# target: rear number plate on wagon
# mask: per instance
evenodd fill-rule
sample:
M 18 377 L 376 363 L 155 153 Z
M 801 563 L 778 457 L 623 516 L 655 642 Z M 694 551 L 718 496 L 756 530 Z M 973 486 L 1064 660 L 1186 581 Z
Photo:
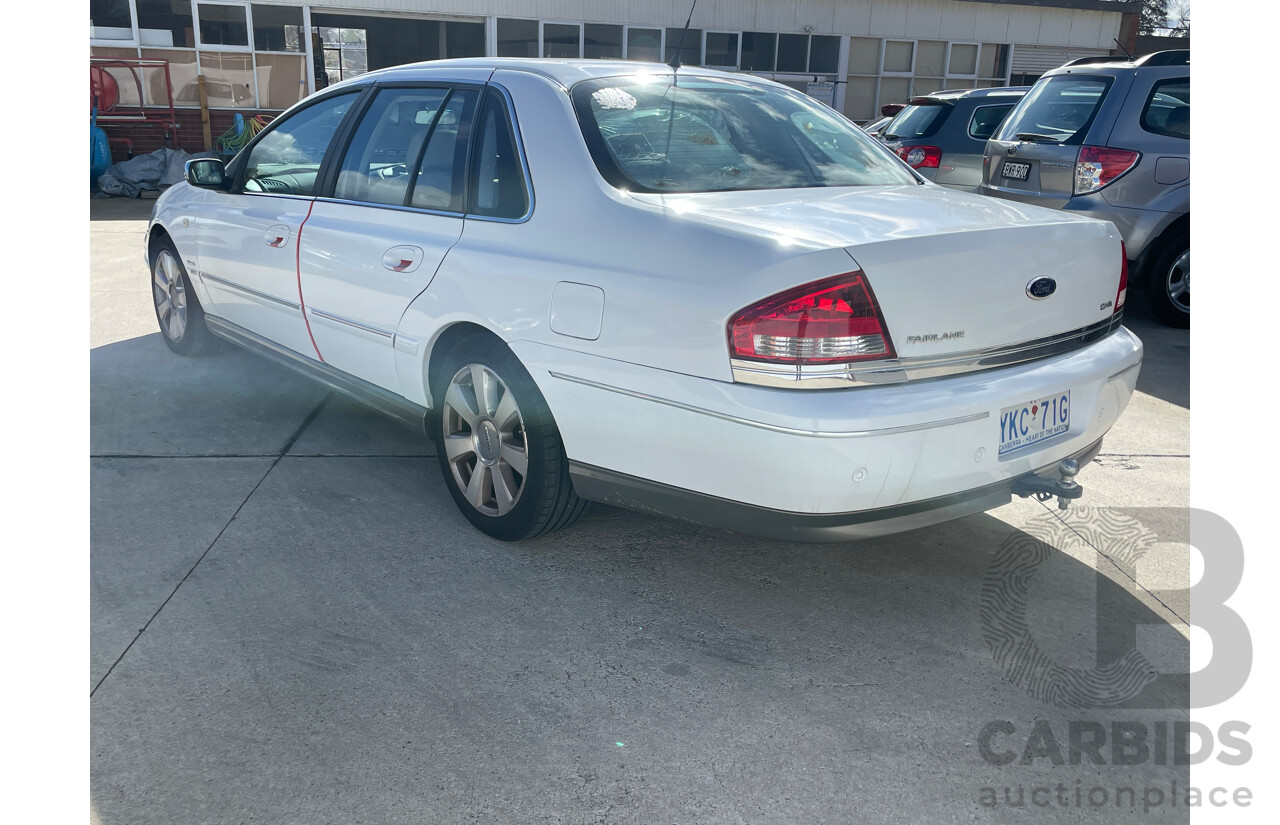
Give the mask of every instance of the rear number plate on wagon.
M 1026 163 L 1012 162 L 1004 162 L 1001 172 L 1002 176 L 1006 178 L 1021 180 L 1026 180 L 1028 177 L 1030 165 Z
M 1067 431 L 1070 424 L 1070 390 L 1022 404 L 1002 409 L 1000 417 L 1000 438 L 998 455 L 1002 457 Z

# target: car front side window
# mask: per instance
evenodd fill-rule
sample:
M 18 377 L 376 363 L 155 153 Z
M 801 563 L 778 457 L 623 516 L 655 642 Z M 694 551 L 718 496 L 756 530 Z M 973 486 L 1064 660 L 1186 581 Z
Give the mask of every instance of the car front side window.
M 296 113 L 273 128 L 254 144 L 247 159 L 243 189 L 248 192 L 295 195 L 313 195 L 320 168 L 329 145 L 348 111 L 359 95 L 358 90 L 325 99 Z

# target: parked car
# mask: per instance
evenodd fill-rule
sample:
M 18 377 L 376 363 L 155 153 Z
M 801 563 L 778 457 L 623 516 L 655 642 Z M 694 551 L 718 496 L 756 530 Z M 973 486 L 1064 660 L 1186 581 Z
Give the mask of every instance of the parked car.
M 1003 87 L 992 89 L 942 91 L 912 99 L 880 133 L 879 137 L 889 148 L 921 174 L 939 184 L 964 191 L 974 191 L 981 181 L 982 158 L 987 139 L 1026 91 L 1026 87 Z
M 894 119 L 891 115 L 868 123 L 862 126 L 863 130 L 873 137 L 877 137 L 886 125 Z
M 802 94 L 767 80 L 706 70 L 619 62 L 488 58 L 438 61 L 372 72 L 314 94 L 276 119 L 226 166 L 214 159 L 191 160 L 187 179 L 160 197 L 145 240 L 157 317 L 167 346 L 181 355 L 197 354 L 217 335 L 428 429 L 449 493 L 472 524 L 496 538 L 516 541 L 570 525 L 591 500 L 743 531 L 794 539 L 843 540 L 920 527 L 1001 505 L 1014 493 L 1077 498 L 1076 466 L 1092 457 L 1133 393 L 1143 346 L 1120 322 L 1125 285 L 1119 233 L 1107 223 L 951 191 L 928 182 L 848 121 Z
M 1077 61 L 1044 75 L 985 146 L 982 194 L 1054 208 L 1112 221 L 1124 237 L 1134 288 L 1144 290 L 1156 315 L 1168 325 L 1187 328 L 1190 321 L 1189 245 L 1190 233 L 1189 127 L 1190 123 L 1189 51 L 1162 52 L 1132 60 L 1093 63 Z

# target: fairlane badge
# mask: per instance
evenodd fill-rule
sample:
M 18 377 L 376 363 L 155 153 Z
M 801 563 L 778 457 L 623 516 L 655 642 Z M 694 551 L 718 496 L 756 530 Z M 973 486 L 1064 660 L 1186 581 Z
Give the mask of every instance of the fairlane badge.
M 910 335 L 906 338 L 908 344 L 925 343 L 953 340 L 963 338 L 966 332 L 963 329 L 958 331 L 951 331 L 938 334 Z

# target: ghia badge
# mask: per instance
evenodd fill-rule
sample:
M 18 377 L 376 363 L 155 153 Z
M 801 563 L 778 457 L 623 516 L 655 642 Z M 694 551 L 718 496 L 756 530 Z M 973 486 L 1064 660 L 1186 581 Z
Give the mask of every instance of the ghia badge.
M 1031 298 L 1035 300 L 1042 300 L 1052 295 L 1056 290 L 1057 284 L 1054 279 L 1047 277 L 1039 277 L 1029 282 L 1026 287 L 1026 294 Z

